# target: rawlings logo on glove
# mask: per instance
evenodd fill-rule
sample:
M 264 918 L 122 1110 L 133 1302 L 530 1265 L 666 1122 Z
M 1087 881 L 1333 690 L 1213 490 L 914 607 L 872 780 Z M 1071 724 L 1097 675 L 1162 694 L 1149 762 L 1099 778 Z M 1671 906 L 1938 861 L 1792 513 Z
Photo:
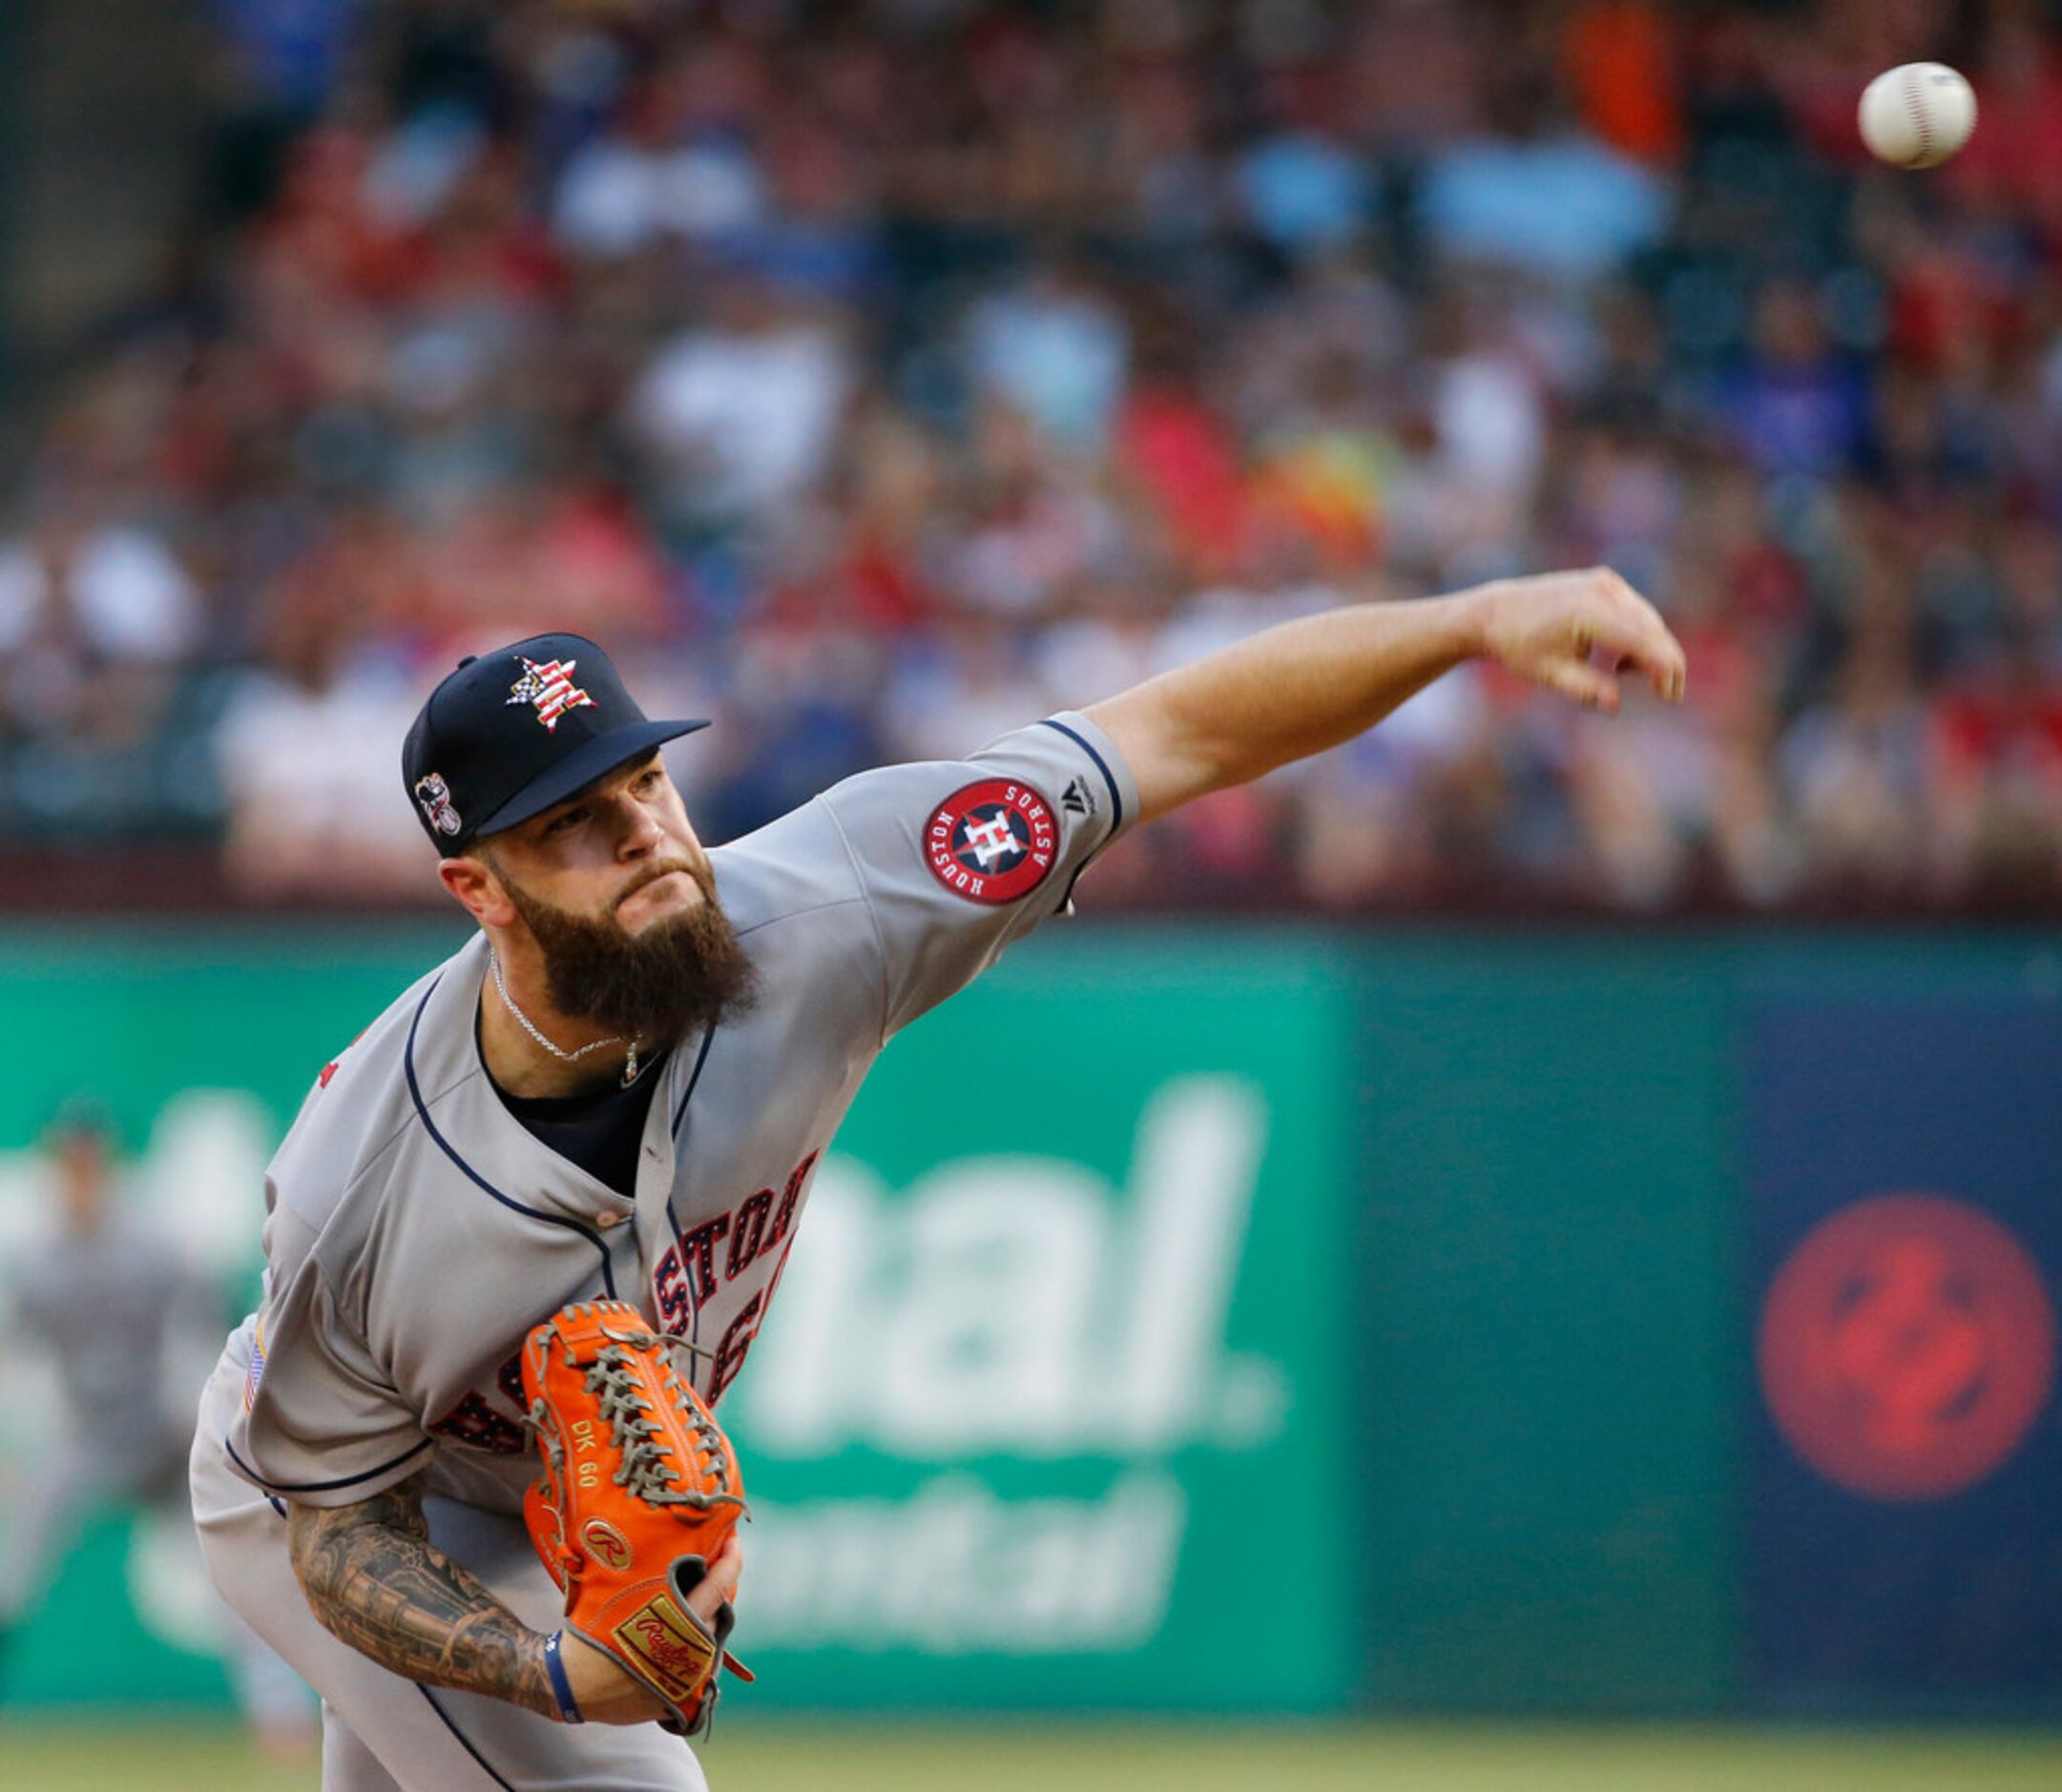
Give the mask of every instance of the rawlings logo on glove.
M 754 1677 L 724 1651 L 735 1615 L 726 1600 L 706 1624 L 687 1603 L 747 1511 L 734 1452 L 712 1413 L 674 1366 L 668 1344 L 628 1302 L 607 1301 L 571 1304 L 530 1332 L 522 1355 L 523 1388 L 545 1473 L 526 1493 L 523 1515 L 533 1544 L 566 1598 L 566 1629 L 606 1653 L 674 1709 L 682 1734 L 705 1730 L 717 1699 L 719 1663 L 747 1681 Z

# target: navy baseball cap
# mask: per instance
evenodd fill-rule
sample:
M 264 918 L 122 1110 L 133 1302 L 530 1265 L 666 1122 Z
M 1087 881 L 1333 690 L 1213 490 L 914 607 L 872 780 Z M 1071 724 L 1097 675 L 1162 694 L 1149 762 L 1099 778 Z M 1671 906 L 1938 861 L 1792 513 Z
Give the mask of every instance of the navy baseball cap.
M 706 719 L 651 720 L 630 696 L 606 653 L 594 641 L 572 634 L 549 634 L 463 660 L 433 691 L 408 731 L 403 750 L 404 780 L 430 840 L 445 857 L 465 853 L 477 839 L 531 819 L 615 768 L 647 754 L 663 741 L 707 727 Z

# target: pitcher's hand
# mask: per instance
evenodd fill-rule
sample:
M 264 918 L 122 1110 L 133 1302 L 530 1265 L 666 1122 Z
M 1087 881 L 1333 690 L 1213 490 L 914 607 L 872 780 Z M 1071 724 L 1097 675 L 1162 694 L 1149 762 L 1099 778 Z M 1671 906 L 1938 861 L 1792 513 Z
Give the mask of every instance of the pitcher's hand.
M 1478 626 L 1483 651 L 1521 676 L 1586 706 L 1615 714 L 1620 700 L 1618 676 L 1629 668 L 1644 675 L 1657 696 L 1670 703 L 1681 699 L 1687 668 L 1682 648 L 1655 609 L 1619 575 L 1606 567 L 1499 580 L 1470 594 L 1480 612 Z
M 561 1644 L 561 1657 L 578 1711 L 587 1721 L 618 1724 L 661 1720 L 675 1716 L 672 1708 L 649 1690 L 612 1657 L 567 1631 Z M 689 1597 L 688 1604 L 705 1622 L 711 1620 L 718 1606 L 735 1595 L 741 1570 L 742 1548 L 735 1534 Z

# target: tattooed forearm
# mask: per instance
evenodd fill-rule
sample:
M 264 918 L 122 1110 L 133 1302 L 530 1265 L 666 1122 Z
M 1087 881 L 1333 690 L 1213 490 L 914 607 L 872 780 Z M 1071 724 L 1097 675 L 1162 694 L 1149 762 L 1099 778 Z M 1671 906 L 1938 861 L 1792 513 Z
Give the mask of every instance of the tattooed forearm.
M 431 1545 L 417 1486 L 407 1483 L 342 1510 L 290 1507 L 289 1532 L 293 1563 L 310 1604 L 323 1625 L 360 1652 L 409 1679 L 495 1696 L 549 1716 L 556 1710 L 544 1671 L 541 1636 L 519 1622 L 472 1573 Z

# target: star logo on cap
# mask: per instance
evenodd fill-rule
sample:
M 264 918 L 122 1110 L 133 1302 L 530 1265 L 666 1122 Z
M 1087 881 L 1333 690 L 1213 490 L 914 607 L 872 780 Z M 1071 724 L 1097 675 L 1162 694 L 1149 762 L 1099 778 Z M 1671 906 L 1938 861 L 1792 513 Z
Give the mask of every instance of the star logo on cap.
M 572 682 L 577 661 L 573 659 L 539 662 L 519 656 L 524 675 L 511 685 L 509 705 L 531 704 L 548 732 L 553 732 L 565 710 L 593 705 L 590 696 Z

